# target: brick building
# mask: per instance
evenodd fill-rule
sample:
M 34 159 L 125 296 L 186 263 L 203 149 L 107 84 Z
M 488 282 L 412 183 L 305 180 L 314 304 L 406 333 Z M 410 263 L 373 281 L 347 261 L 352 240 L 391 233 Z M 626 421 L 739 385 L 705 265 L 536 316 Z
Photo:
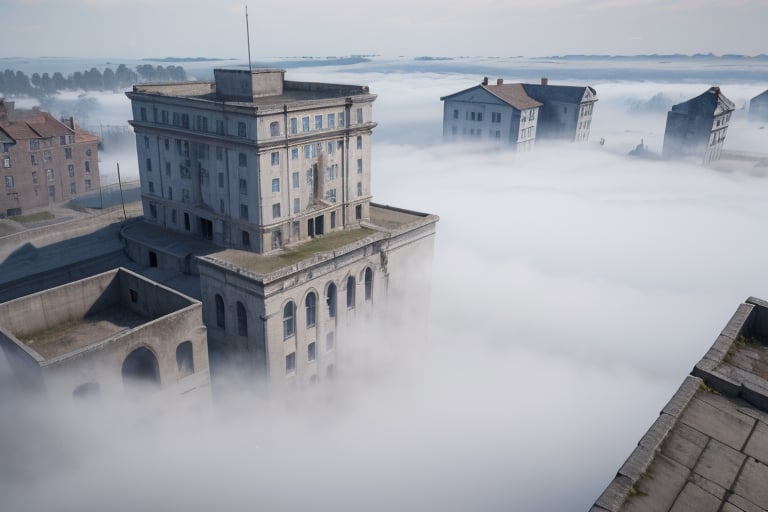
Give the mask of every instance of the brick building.
M 16 110 L 12 102 L 0 100 L 0 190 L 0 215 L 19 215 L 28 210 L 66 201 L 82 193 L 100 187 L 98 163 L 98 137 L 79 129 L 72 118 L 64 122 L 56 119 L 48 113 L 37 109 L 27 110 Z

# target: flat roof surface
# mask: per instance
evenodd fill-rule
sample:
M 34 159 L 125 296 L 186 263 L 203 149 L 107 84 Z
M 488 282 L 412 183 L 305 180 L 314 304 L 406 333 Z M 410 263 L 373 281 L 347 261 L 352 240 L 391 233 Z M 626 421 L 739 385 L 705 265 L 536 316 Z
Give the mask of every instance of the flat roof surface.
M 593 512 L 618 511 L 766 512 L 768 506 L 768 303 L 751 297 L 740 306 L 715 343 L 683 383 L 593 507 Z
M 50 329 L 39 331 L 18 339 L 46 359 L 50 359 L 58 357 L 99 342 L 117 334 L 134 328 L 151 320 L 138 314 L 126 307 L 118 304 L 94 314 L 73 321 L 60 324 Z

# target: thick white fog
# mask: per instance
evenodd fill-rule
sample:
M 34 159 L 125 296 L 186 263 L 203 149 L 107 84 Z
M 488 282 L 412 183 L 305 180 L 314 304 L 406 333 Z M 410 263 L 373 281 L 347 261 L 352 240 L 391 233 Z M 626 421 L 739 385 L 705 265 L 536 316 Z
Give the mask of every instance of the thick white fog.
M 375 104 L 373 191 L 375 201 L 439 215 L 433 267 L 429 339 L 392 339 L 386 324 L 372 324 L 347 350 L 360 357 L 334 381 L 284 403 L 267 405 L 236 393 L 213 410 L 204 407 L 194 413 L 166 413 L 137 424 L 115 410 L 106 416 L 90 412 L 56 417 L 3 393 L 0 397 L 0 496 L 7 511 L 176 510 L 405 510 L 409 511 L 588 510 L 698 359 L 705 353 L 740 302 L 751 295 L 768 298 L 768 277 L 764 262 L 768 241 L 762 234 L 768 218 L 768 168 L 726 172 L 683 164 L 633 159 L 625 154 L 641 141 L 660 154 L 668 105 L 699 94 L 716 82 L 586 81 L 598 91 L 590 144 L 543 147 L 522 156 L 475 146 L 441 144 L 442 97 L 480 82 L 483 77 L 457 73 L 396 73 L 307 70 L 289 71 L 287 78 L 368 84 L 379 97 Z M 726 149 L 765 151 L 768 133 L 737 110 L 726 140 Z M 764 83 L 723 84 L 723 91 L 738 107 L 767 87 Z M 123 100 L 98 99 L 106 109 L 124 109 Z M 509 81 L 537 79 L 512 73 L 501 75 Z

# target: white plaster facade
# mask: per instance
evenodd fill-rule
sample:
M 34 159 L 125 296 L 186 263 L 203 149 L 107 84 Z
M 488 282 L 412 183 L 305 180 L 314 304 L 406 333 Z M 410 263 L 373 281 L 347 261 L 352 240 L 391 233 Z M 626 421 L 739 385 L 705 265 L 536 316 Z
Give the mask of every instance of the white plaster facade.
M 319 235 L 359 224 L 369 218 L 372 118 L 371 106 L 376 97 L 364 86 L 356 86 L 284 81 L 284 70 L 264 69 L 216 69 L 216 82 L 194 82 L 179 84 L 142 84 L 127 93 L 132 105 L 145 217 L 163 227 L 200 236 L 221 245 L 266 253 Z

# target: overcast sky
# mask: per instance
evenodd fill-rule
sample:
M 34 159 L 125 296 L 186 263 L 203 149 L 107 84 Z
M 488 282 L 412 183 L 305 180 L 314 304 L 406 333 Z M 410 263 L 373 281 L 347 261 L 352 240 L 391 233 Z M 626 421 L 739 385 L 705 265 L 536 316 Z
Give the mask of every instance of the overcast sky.
M 448 4 L 435 0 L 389 0 L 384 3 L 351 3 L 343 0 L 307 1 L 260 0 L 249 4 L 252 58 L 306 55 L 319 56 L 359 54 L 404 55 L 537 56 L 571 54 L 736 53 L 751 55 L 765 52 L 764 22 L 768 17 L 768 3 L 764 0 L 622 0 L 481 0 Z M 131 58 L 177 56 L 229 57 L 240 58 L 247 56 L 244 13 L 246 1 L 214 0 L 0 0 L 0 10 L 3 14 L 3 56 L 37 57 L 42 56 Z

